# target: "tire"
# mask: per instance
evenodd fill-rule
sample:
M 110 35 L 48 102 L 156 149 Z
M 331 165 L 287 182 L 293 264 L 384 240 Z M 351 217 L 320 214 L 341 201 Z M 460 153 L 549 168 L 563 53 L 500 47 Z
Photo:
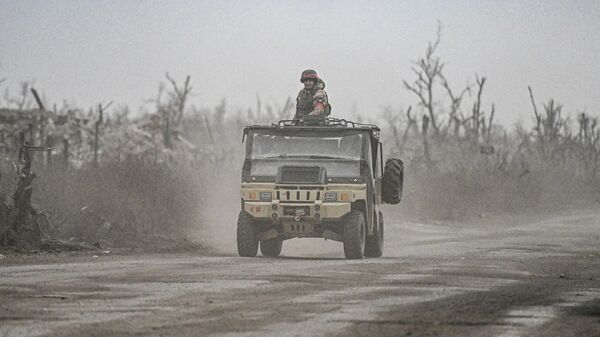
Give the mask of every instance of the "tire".
M 362 212 L 358 211 L 351 211 L 351 213 L 345 216 L 344 223 L 343 242 L 345 258 L 350 259 L 362 259 L 365 247 L 365 234 L 366 230 L 364 217 Z
M 256 237 L 256 226 L 254 220 L 251 215 L 246 212 L 242 210 L 239 214 L 238 218 L 237 229 L 237 244 L 238 254 L 243 257 L 254 257 L 257 255 L 258 247 L 258 241 Z
M 262 255 L 264 256 L 275 257 L 279 256 L 282 250 L 282 245 L 283 241 L 277 238 L 276 238 L 268 240 L 260 241 L 260 250 Z
M 366 236 L 365 253 L 365 257 L 381 257 L 383 253 L 384 235 L 384 222 L 382 212 L 378 212 L 378 225 L 374 234 Z
M 396 159 L 392 158 L 387 160 L 386 163 L 382 183 L 382 198 L 385 203 L 390 204 L 398 204 L 401 200 L 402 196 L 403 186 L 404 170 L 403 163 L 400 159 Z

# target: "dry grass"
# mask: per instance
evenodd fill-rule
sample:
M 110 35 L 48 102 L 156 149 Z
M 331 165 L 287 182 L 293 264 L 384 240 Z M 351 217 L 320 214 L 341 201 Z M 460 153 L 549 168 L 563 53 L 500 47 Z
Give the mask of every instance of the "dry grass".
M 411 171 L 409 167 L 406 173 L 405 192 L 404 198 L 398 210 L 402 216 L 423 219 L 462 220 L 476 216 L 509 214 L 550 210 L 556 210 L 576 206 L 588 206 L 599 203 L 600 193 L 584 181 L 560 171 L 548 172 L 531 172 L 522 176 L 515 176 L 478 170 L 447 172 L 442 173 Z
M 61 165 L 39 166 L 34 170 L 38 175 L 33 184 L 33 203 L 48 216 L 51 224 L 41 221 L 43 235 L 92 243 L 98 242 L 105 246 L 141 247 L 145 245 L 155 245 L 162 246 L 179 241 L 185 240 L 190 229 L 198 224 L 200 208 L 203 203 L 201 190 L 206 177 L 192 167 L 175 164 L 146 163 L 133 159 L 122 162 L 102 163 L 99 167 L 87 166 L 78 169 Z M 7 182 L 15 179 L 8 174 L 3 178 Z M 11 184 L 2 184 L 9 189 Z

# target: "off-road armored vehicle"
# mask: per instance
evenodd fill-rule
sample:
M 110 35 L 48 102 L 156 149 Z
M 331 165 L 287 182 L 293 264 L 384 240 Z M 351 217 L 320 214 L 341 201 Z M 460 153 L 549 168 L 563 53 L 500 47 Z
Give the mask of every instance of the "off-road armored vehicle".
M 383 163 L 382 145 L 379 139 L 380 130 L 377 126 L 330 118 L 320 118 L 297 120 L 284 120 L 269 126 L 254 125 L 245 128 L 243 137 L 246 141 L 245 159 L 242 167 L 241 206 L 237 227 L 237 248 L 240 256 L 256 256 L 259 245 L 262 254 L 266 256 L 278 256 L 282 249 L 282 241 L 293 238 L 317 237 L 343 242 L 345 256 L 350 259 L 359 259 L 363 257 L 379 257 L 383 254 L 384 226 L 383 216 L 379 208 L 382 203 L 397 204 L 401 201 L 403 181 L 403 163 L 398 159 L 388 159 L 384 169 Z

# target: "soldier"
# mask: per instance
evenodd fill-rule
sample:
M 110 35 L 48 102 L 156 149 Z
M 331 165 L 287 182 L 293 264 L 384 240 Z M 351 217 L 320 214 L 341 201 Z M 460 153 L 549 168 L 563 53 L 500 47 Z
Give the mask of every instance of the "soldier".
M 317 116 L 329 116 L 331 109 L 326 92 L 324 91 L 325 85 L 323 81 L 318 76 L 315 70 L 309 69 L 302 72 L 300 81 L 304 84 L 304 88 L 299 93 L 297 98 L 296 113 L 294 117 L 295 121 L 301 119 L 306 115 Z

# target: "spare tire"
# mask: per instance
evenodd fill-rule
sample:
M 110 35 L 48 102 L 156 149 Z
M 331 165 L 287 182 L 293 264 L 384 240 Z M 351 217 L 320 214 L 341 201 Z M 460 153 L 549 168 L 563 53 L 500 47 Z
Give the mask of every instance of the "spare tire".
M 399 159 L 391 158 L 386 161 L 382 183 L 382 198 L 385 203 L 390 204 L 397 204 L 401 201 L 403 189 L 403 183 L 404 169 L 403 162 Z

